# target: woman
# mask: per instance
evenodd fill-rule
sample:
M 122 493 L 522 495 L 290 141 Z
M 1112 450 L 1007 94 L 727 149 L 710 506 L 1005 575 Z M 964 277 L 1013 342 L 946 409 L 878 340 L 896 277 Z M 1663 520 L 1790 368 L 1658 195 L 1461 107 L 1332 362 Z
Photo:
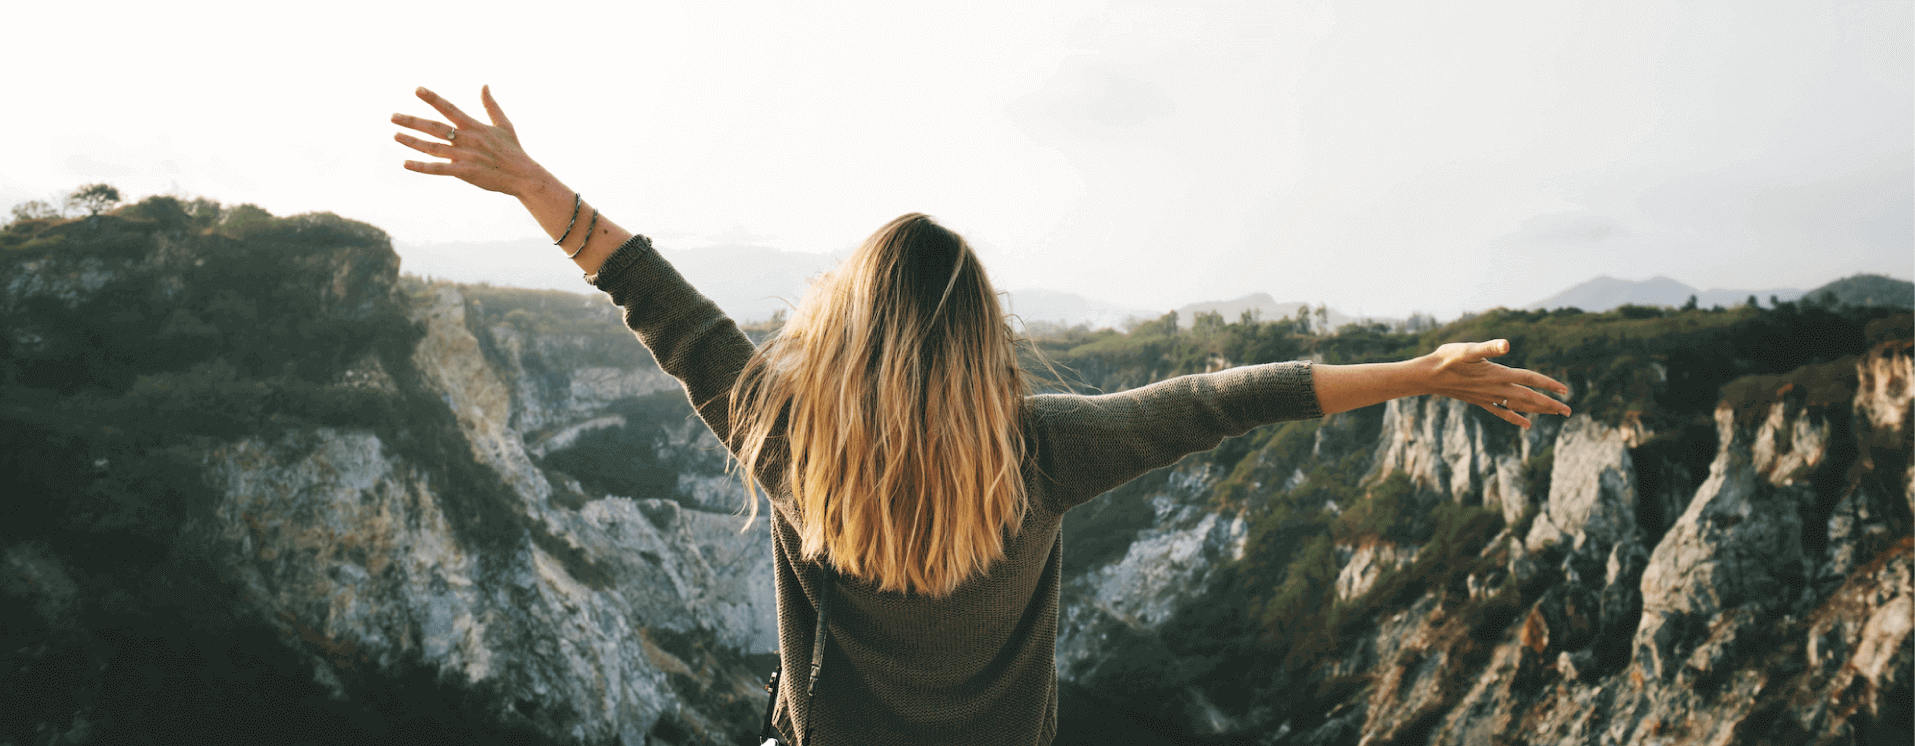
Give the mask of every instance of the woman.
M 1014 353 L 1012 336 L 977 257 L 961 238 L 921 215 L 906 215 L 881 228 L 842 265 L 814 285 L 780 333 L 758 350 L 718 308 L 691 288 L 649 244 L 606 219 L 527 156 L 498 103 L 482 88 L 487 125 L 422 87 L 417 93 L 450 123 L 395 114 L 392 121 L 436 139 L 398 134 L 398 142 L 445 161 L 408 161 L 405 167 L 516 196 L 598 288 L 608 293 L 664 370 L 681 380 L 702 419 L 738 458 L 749 485 L 763 490 L 771 504 L 783 680 L 776 706 L 776 726 L 802 743 L 913 744 L 1044 744 L 1054 738 L 1057 700 L 1054 666 L 1063 513 L 1135 477 L 1265 423 L 1326 415 L 1410 395 L 1436 393 L 1471 402 L 1518 426 L 1530 425 L 1520 412 L 1568 414 L 1568 407 L 1530 387 L 1568 393 L 1550 378 L 1487 361 L 1508 351 L 1507 341 L 1445 345 L 1430 355 L 1399 363 L 1341 366 L 1282 363 L 1180 377 L 1119 394 L 1029 396 Z M 821 607 L 829 610 L 823 645 L 814 648 Z M 814 650 L 822 653 L 823 676 L 813 679 Z

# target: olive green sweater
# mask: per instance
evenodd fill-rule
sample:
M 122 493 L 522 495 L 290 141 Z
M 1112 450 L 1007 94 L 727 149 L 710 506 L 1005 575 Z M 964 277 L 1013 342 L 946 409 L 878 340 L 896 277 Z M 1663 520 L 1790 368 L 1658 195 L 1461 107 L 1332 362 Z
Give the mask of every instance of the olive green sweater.
M 1282 363 L 1178 377 L 1134 390 L 1099 396 L 1043 395 L 1029 397 L 1023 424 L 1030 454 L 1022 469 L 1032 507 L 1001 561 L 944 599 L 879 590 L 860 579 L 841 575 L 834 588 L 822 679 L 810 709 L 803 694 L 809 671 L 817 599 L 824 588 L 820 565 L 802 558 L 792 505 L 781 485 L 770 484 L 782 680 L 775 718 L 781 731 L 796 740 L 809 728 L 815 742 L 823 744 L 1048 744 L 1056 734 L 1057 698 L 1054 645 L 1059 609 L 1062 516 L 1067 510 L 1151 470 L 1267 423 L 1321 416 L 1308 363 Z M 729 442 L 729 389 L 755 348 L 729 317 L 689 285 L 641 235 L 617 249 L 588 280 L 623 308 L 625 321 L 665 370 L 682 382 L 695 409 L 722 442 Z

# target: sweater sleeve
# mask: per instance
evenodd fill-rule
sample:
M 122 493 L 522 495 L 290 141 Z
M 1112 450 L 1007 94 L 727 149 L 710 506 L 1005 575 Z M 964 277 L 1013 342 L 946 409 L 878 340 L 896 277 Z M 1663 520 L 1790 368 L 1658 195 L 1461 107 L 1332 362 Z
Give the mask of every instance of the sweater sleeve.
M 1239 367 L 1214 373 L 1182 376 L 1124 392 L 1096 396 L 1044 395 L 1031 397 L 1031 420 L 1036 442 L 1035 462 L 1059 513 L 1159 467 L 1170 465 L 1185 455 L 1214 448 L 1225 438 L 1240 435 L 1266 423 L 1321 417 L 1309 362 L 1293 362 Z
M 596 274 L 586 276 L 587 282 L 610 295 L 612 302 L 622 308 L 624 321 L 653 355 L 661 368 L 682 383 L 696 411 L 721 442 L 729 444 L 729 408 L 731 387 L 753 353 L 754 346 L 733 321 L 722 312 L 716 304 L 695 290 L 653 247 L 649 238 L 636 234 L 607 258 Z

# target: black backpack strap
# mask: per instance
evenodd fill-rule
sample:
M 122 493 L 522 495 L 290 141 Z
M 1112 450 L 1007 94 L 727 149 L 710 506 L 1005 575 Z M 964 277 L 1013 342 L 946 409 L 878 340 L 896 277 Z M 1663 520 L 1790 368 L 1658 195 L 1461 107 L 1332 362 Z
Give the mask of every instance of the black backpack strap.
M 763 746 L 767 741 L 776 744 L 777 734 L 774 728 L 773 718 L 780 680 L 781 667 L 775 667 L 766 685 L 766 690 L 769 696 L 757 742 L 752 746 Z
M 806 715 L 807 727 L 804 741 L 807 745 L 811 743 L 811 706 L 822 671 L 823 659 L 828 633 L 827 627 L 836 576 L 835 568 L 827 562 L 821 563 L 823 576 L 814 631 L 814 643 L 806 692 Z M 766 685 L 769 697 L 759 736 L 761 746 L 766 742 L 776 743 L 778 735 L 775 730 L 773 722 L 775 707 L 781 682 L 781 665 L 773 671 Z
M 812 745 L 811 730 L 815 720 L 812 704 L 815 700 L 816 688 L 821 674 L 828 633 L 827 626 L 836 577 L 835 567 L 827 561 L 821 563 L 823 578 L 818 605 L 809 681 L 807 691 L 805 746 Z

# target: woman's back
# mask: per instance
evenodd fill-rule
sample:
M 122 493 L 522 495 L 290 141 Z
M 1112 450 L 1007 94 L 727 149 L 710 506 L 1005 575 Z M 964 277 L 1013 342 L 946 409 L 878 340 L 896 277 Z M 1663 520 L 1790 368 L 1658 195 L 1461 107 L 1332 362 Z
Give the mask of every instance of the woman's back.
M 1062 516 L 1067 510 L 1121 483 L 1266 422 L 1318 416 L 1307 363 L 1245 367 L 1217 374 L 1184 377 L 1124 393 L 1094 397 L 1059 395 L 1029 397 L 1024 417 L 1030 452 L 1021 469 L 1032 506 L 1018 532 L 1007 541 L 1003 558 L 944 597 L 879 591 L 872 583 L 841 579 L 835 583 L 825 668 L 817 696 L 817 720 L 801 720 L 804 698 L 788 698 L 780 704 L 779 727 L 790 734 L 809 722 L 823 743 L 996 744 L 1049 743 L 1056 730 L 1055 644 L 1062 577 Z M 784 677 L 807 674 L 822 568 L 796 555 L 796 531 L 787 505 L 774 499 L 774 536 Z

